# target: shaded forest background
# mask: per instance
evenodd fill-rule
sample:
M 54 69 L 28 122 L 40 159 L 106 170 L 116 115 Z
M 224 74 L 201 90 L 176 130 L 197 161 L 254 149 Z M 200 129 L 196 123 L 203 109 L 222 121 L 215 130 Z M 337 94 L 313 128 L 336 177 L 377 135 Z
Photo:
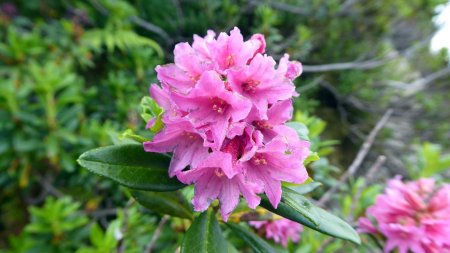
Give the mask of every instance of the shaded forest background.
M 11 252 L 107 252 L 124 245 L 131 252 L 142 252 L 149 248 L 161 252 L 175 252 L 175 243 L 181 239 L 172 230 L 182 231 L 187 228 L 183 220 L 171 220 L 158 241 L 149 245 L 150 238 L 164 217 L 142 209 L 129 202 L 127 192 L 111 182 L 90 174 L 76 164 L 77 157 L 87 149 L 127 141 L 122 138 L 132 131 L 145 135 L 145 122 L 140 119 L 139 105 L 142 97 L 148 95 L 148 86 L 156 81 L 155 66 L 173 61 L 172 51 L 176 42 L 191 41 L 193 34 L 205 35 L 209 29 L 219 32 L 238 26 L 246 37 L 259 32 L 266 36 L 268 53 L 278 59 L 285 53 L 304 64 L 304 74 L 295 82 L 301 97 L 295 101 L 295 119 L 308 126 L 308 134 L 321 158 L 308 167 L 311 177 L 324 184 L 323 189 L 339 184 L 338 178 L 352 162 L 369 133 L 385 112 L 392 110 L 392 114 L 383 129 L 377 135 L 367 157 L 354 175 L 362 175 L 382 156 L 383 166 L 365 184 L 379 182 L 384 184 L 386 178 L 399 174 L 407 177 L 423 165 L 423 156 L 432 153 L 437 156 L 450 149 L 450 75 L 448 51 L 430 52 L 430 41 L 437 28 L 432 21 L 437 6 L 448 2 L 443 0 L 326 0 L 296 0 L 274 1 L 244 0 L 229 1 L 187 0 L 79 0 L 75 1 L 43 0 L 2 1 L 0 8 L 0 247 Z M 346 211 L 353 187 L 352 183 L 339 187 L 339 194 L 333 197 L 333 209 Z M 118 237 L 115 233 L 126 218 L 128 223 L 127 231 Z M 303 252 L 313 252 L 321 237 Z M 320 189 L 316 197 L 325 191 Z

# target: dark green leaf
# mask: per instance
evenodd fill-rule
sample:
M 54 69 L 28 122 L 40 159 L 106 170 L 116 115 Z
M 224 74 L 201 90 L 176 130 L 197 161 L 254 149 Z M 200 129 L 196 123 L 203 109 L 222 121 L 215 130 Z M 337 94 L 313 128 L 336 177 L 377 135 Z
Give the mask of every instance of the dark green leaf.
M 79 157 L 78 163 L 92 172 L 111 179 L 118 183 L 133 189 L 153 191 L 173 191 L 185 186 L 175 179 L 169 178 L 168 173 L 170 158 L 161 154 L 144 152 L 142 144 L 128 144 L 127 145 L 109 146 L 91 150 L 86 152 Z
M 196 217 L 194 221 L 186 233 L 183 239 L 181 246 L 181 253 L 227 253 L 227 243 L 225 239 L 222 234 L 220 227 L 216 219 L 214 211 L 209 210 L 204 212 L 197 217 Z
M 261 206 L 272 212 L 284 217 L 302 224 L 310 228 L 325 234 L 338 238 L 350 241 L 355 243 L 360 244 L 360 238 L 354 229 L 344 221 L 330 213 L 320 208 L 315 206 L 304 197 L 289 188 L 283 187 L 283 194 L 281 202 L 279 204 L 277 209 L 274 209 L 268 200 L 266 196 L 262 196 Z
M 227 223 L 227 224 L 235 234 L 236 234 L 241 238 L 257 253 L 275 253 L 277 252 L 272 246 L 262 239 L 259 236 L 240 225 L 231 223 Z
M 192 219 L 193 217 L 192 208 L 189 204 L 185 197 L 178 191 L 170 192 L 156 192 L 136 191 L 132 190 L 131 193 L 135 200 L 145 207 L 150 210 L 159 213 L 182 218 Z

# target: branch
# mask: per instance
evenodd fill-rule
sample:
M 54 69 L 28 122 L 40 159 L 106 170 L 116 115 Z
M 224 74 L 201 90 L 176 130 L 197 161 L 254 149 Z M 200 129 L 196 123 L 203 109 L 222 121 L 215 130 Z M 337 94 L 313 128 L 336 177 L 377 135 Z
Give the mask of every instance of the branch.
M 407 86 L 408 90 L 405 91 L 404 95 L 407 97 L 413 96 L 415 94 L 425 89 L 427 85 L 450 74 L 450 67 L 447 67 L 442 69 L 427 76 L 417 80 Z
M 384 58 L 380 59 L 373 59 L 366 61 L 356 61 L 340 63 L 336 63 L 319 65 L 303 65 L 303 72 L 322 72 L 343 70 L 354 69 L 358 69 L 363 70 L 368 69 L 372 69 L 383 65 L 402 56 L 409 57 L 416 51 L 424 46 L 426 46 L 434 35 L 434 33 L 423 40 L 400 53 L 393 51 L 387 54 Z
M 318 85 L 324 80 L 324 76 L 322 75 L 320 75 L 320 76 L 313 79 L 312 81 L 305 85 L 300 87 L 296 88 L 296 92 L 299 93 L 305 92 L 306 91 L 317 86 Z
M 169 35 L 161 28 L 137 16 L 131 16 L 129 19 L 132 23 L 144 29 L 159 35 L 161 37 L 168 43 L 171 43 L 172 41 Z M 102 14 L 102 15 L 107 16 L 109 15 L 109 11 L 96 0 L 89 0 L 89 1 L 94 8 Z
M 253 5 L 264 4 L 266 4 L 271 7 L 275 9 L 300 15 L 306 16 L 310 14 L 307 10 L 304 9 L 297 6 L 281 2 L 273 1 L 272 1 L 251 0 L 248 2 Z
M 348 169 L 339 179 L 339 182 L 333 186 L 319 199 L 318 204 L 319 206 L 323 206 L 331 197 L 336 191 L 340 184 L 345 181 L 357 171 L 364 159 L 368 153 L 378 133 L 383 127 L 387 122 L 391 115 L 392 115 L 393 111 L 392 109 L 388 109 L 383 116 L 369 134 L 357 154 L 357 155 Z
M 123 210 L 123 219 L 120 230 L 120 234 L 122 235 L 118 241 L 117 253 L 123 253 L 125 252 L 125 248 L 124 235 L 126 234 L 129 227 L 129 209 L 135 202 L 135 200 L 134 199 L 130 199 L 127 203 Z
M 160 221 L 152 237 L 150 242 L 147 246 L 144 252 L 147 253 L 151 253 L 155 245 L 156 241 L 159 237 L 164 226 L 167 221 L 168 221 L 169 217 L 168 215 L 164 215 Z
M 395 52 L 390 52 L 384 59 L 364 61 L 360 62 L 356 61 L 352 62 L 338 63 L 318 65 L 303 65 L 303 72 L 321 72 L 332 71 L 352 69 L 372 69 L 378 67 L 387 63 L 397 58 L 399 54 Z
M 347 220 L 347 221 L 352 222 L 353 222 L 354 218 L 354 213 L 356 208 L 356 204 L 358 203 L 360 196 L 361 198 L 362 191 L 368 183 L 370 183 L 375 174 L 381 167 L 385 162 L 386 160 L 386 156 L 382 155 L 377 158 L 377 159 L 373 165 L 369 169 L 364 177 L 365 181 L 364 180 L 364 185 L 359 188 L 356 193 L 353 197 L 352 202 Z
M 134 23 L 135 25 L 140 26 L 140 27 L 149 31 L 157 34 L 161 37 L 168 43 L 172 43 L 172 41 L 169 35 L 161 28 L 137 16 L 132 16 L 131 18 L 130 16 L 130 21 Z
M 82 213 L 95 218 L 99 219 L 98 218 L 106 216 L 113 216 L 117 215 L 117 209 L 115 208 L 111 208 L 109 209 L 103 209 L 91 211 L 85 211 Z
M 62 198 L 64 195 L 64 194 L 52 185 L 49 181 L 49 174 L 48 174 L 44 176 L 37 175 L 38 181 L 44 189 L 45 191 L 58 198 Z

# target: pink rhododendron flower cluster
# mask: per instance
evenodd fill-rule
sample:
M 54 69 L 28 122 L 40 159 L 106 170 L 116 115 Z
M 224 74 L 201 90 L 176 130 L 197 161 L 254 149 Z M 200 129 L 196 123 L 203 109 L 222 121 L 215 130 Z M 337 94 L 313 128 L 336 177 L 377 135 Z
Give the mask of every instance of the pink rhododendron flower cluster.
M 257 229 L 259 233 L 261 233 L 268 239 L 272 239 L 277 243 L 281 243 L 286 248 L 289 240 L 295 243 L 300 240 L 300 234 L 303 230 L 303 226 L 295 222 L 288 219 L 283 218 L 278 220 L 270 221 L 250 221 L 249 224 Z
M 385 252 L 390 252 L 397 247 L 399 253 L 406 253 L 409 251 L 417 253 L 437 253 L 450 252 L 450 185 L 446 184 L 441 186 L 436 186 L 434 179 L 422 179 L 415 181 L 404 183 L 398 177 L 389 181 L 385 193 L 377 197 L 376 203 L 367 210 L 367 217 L 359 220 L 360 232 L 375 234 L 381 233 L 386 239 Z
M 302 163 L 309 153 L 309 143 L 300 139 L 294 129 L 287 127 L 284 123 L 291 119 L 293 108 L 291 98 L 298 95 L 292 81 L 302 73 L 301 63 L 289 61 L 286 54 L 277 65 L 273 58 L 265 54 L 265 39 L 258 33 L 245 42 L 238 28 L 234 28 L 229 35 L 221 32 L 218 37 L 210 30 L 204 38 L 195 35 L 192 45 L 180 43 L 175 46 L 173 64 L 158 66 L 156 70 L 161 87 L 153 83 L 150 89 L 150 95 L 165 110 L 162 119 L 165 126 L 150 142 L 143 143 L 147 152 L 173 152 L 169 173 L 171 177 L 175 176 L 183 183 L 196 185 L 193 203 L 195 211 L 205 211 L 213 200 L 219 199 L 221 214 L 225 221 L 238 203 L 241 195 L 245 198 L 249 207 L 254 208 L 260 204 L 259 193 L 265 193 L 272 204 L 276 208 L 281 198 L 281 182 L 303 183 L 308 176 Z M 148 128 L 152 125 L 154 121 L 149 121 Z

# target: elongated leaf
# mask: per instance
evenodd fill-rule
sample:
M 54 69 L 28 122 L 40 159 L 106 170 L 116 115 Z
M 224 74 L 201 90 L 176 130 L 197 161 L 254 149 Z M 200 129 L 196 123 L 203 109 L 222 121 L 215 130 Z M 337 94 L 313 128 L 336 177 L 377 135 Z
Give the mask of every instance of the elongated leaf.
M 193 219 L 193 215 L 192 208 L 189 204 L 185 197 L 178 191 L 170 192 L 158 192 L 136 191 L 131 191 L 132 196 L 143 206 L 152 211 L 163 214 L 167 214 L 173 216 L 182 218 Z
M 222 234 L 220 227 L 213 211 L 209 210 L 209 211 L 204 212 L 197 217 L 195 219 L 191 226 L 186 233 L 183 239 L 181 246 L 181 253 L 227 253 L 227 243 L 225 239 Z
M 284 217 L 302 224 L 310 228 L 325 234 L 338 238 L 350 241 L 360 245 L 360 239 L 356 231 L 348 224 L 344 221 L 330 213 L 320 208 L 315 206 L 304 197 L 289 188 L 283 187 L 283 194 L 281 202 L 279 204 L 277 209 L 274 209 L 268 200 L 266 196 L 262 196 L 261 206 L 272 212 Z M 292 204 L 297 201 L 297 205 Z
M 311 183 L 306 183 L 301 185 L 295 186 L 290 187 L 290 189 L 294 190 L 296 193 L 301 194 L 305 194 L 309 193 L 313 191 L 317 188 L 323 184 L 319 182 L 309 182 Z
M 242 226 L 237 224 L 231 223 L 227 223 L 227 224 L 231 229 L 234 233 L 244 240 L 256 253 L 275 253 L 277 252 L 272 246 L 255 234 Z
M 154 191 L 173 191 L 185 186 L 175 179 L 168 178 L 168 169 L 170 158 L 161 154 L 145 152 L 141 144 L 125 144 L 127 145 L 110 146 L 94 149 L 86 152 L 79 157 L 78 162 L 81 166 L 85 167 L 92 172 L 99 175 L 104 176 L 132 189 Z
M 307 198 L 300 194 L 297 194 L 297 192 L 286 187 L 283 187 L 282 199 L 283 203 L 287 205 L 299 213 L 307 220 L 316 226 L 318 226 L 320 222 L 320 218 L 317 212 L 312 204 Z

